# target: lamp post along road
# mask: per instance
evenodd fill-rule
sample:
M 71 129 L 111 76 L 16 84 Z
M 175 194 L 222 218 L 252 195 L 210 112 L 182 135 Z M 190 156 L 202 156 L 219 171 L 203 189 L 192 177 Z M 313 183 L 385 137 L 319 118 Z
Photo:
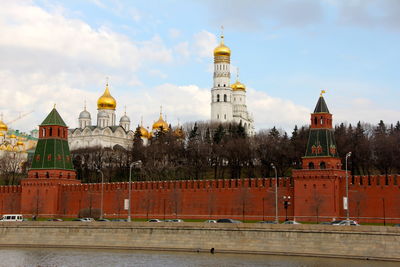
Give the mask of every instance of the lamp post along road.
M 100 215 L 100 219 L 103 219 L 103 203 L 104 187 L 104 177 L 103 173 L 99 168 L 98 171 L 101 175 L 101 204 L 100 213 L 101 211 Z
M 134 162 L 130 164 L 129 175 L 129 181 L 128 196 L 129 200 L 128 201 L 128 216 L 127 221 L 130 222 L 131 222 L 131 188 L 132 178 L 131 180 L 132 173 L 132 169 L 134 166 L 138 166 L 141 167 L 142 161 L 139 160 L 139 161 Z
M 278 212 L 278 189 L 277 182 L 278 184 L 277 171 L 275 166 L 272 162 L 271 164 L 271 167 L 274 169 L 275 173 L 275 219 L 276 223 L 279 223 Z
M 349 199 L 348 190 L 349 192 L 348 183 L 348 173 L 347 169 L 348 165 L 347 166 L 348 159 L 351 155 L 353 153 L 349 152 L 348 152 L 345 157 L 345 163 L 346 179 L 346 201 L 347 205 L 346 214 L 346 220 L 349 221 L 349 210 L 350 206 L 349 203 Z

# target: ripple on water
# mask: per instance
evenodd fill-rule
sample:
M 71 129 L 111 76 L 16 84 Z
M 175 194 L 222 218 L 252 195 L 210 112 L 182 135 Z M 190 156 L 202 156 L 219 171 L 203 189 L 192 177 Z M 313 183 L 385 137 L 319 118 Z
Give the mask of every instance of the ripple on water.
M 334 259 L 324 258 L 281 256 L 259 255 L 215 254 L 199 253 L 167 252 L 141 251 L 98 250 L 58 249 L 19 249 L 0 249 L 0 267 L 11 267 L 15 266 L 22 267 L 70 267 L 74 266 L 81 267 L 115 266 L 117 267 L 140 266 L 160 266 L 165 267 L 174 266 L 197 266 L 201 267 L 216 266 L 224 267 L 249 266 L 288 267 L 335 267 L 339 266 L 370 267 L 390 267 L 399 266 L 399 263 L 358 260 Z

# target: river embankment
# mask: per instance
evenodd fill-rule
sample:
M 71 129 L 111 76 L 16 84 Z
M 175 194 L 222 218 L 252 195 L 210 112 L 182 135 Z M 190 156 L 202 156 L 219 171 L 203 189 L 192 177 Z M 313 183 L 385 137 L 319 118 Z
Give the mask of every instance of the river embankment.
M 115 249 L 202 252 L 252 254 L 261 254 L 303 256 L 366 259 L 400 261 L 400 228 L 394 227 L 372 226 L 358 226 L 302 225 L 235 224 L 178 223 L 116 222 L 7 222 L 1 222 L 0 227 L 0 247 L 48 248 L 106 249 Z

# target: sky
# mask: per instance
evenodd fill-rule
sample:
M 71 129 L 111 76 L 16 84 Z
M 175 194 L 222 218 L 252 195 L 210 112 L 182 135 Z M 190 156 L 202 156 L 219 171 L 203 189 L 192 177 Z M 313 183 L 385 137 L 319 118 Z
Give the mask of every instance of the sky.
M 344 122 L 353 124 L 359 121 L 376 124 L 381 120 L 389 124 L 400 120 L 400 76 L 399 72 L 400 58 L 400 1 L 394 0 L 195 0 L 134 1 L 111 0 L 3 0 L 0 12 L 0 81 L 1 113 L 6 124 L 22 114 L 28 114 L 8 126 L 25 132 L 36 128 L 55 105 L 69 127 L 77 128 L 79 115 L 85 103 L 95 125 L 97 110 L 97 100 L 102 94 L 108 76 L 111 93 L 117 101 L 117 120 L 124 112 L 124 106 L 134 128 L 143 117 L 144 126 L 150 126 L 158 118 L 161 106 L 168 122 L 173 124 L 209 119 L 213 63 L 213 50 L 218 44 L 222 24 L 224 28 L 225 44 L 231 48 L 232 82 L 235 76 L 236 68 L 240 67 L 240 79 L 247 87 L 247 107 L 254 117 L 256 130 L 276 127 L 291 132 L 295 125 L 307 125 L 321 90 L 326 90 L 325 99 L 336 123 Z

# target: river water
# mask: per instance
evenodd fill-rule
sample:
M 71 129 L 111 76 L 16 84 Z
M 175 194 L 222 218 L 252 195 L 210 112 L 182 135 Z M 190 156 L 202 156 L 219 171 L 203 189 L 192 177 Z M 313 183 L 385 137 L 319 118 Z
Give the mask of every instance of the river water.
M 126 251 L 110 250 L 86 250 L 64 249 L 19 249 L 0 249 L 0 267 L 11 267 L 15 266 L 22 267 L 58 267 L 83 266 L 87 267 L 110 266 L 120 267 L 135 266 L 160 266 L 165 267 L 174 266 L 216 266 L 220 267 L 229 266 L 259 266 L 282 267 L 336 267 L 340 266 L 351 267 L 389 267 L 400 266 L 400 263 L 375 261 L 320 258 L 308 257 L 277 256 L 222 254 L 171 252 Z

